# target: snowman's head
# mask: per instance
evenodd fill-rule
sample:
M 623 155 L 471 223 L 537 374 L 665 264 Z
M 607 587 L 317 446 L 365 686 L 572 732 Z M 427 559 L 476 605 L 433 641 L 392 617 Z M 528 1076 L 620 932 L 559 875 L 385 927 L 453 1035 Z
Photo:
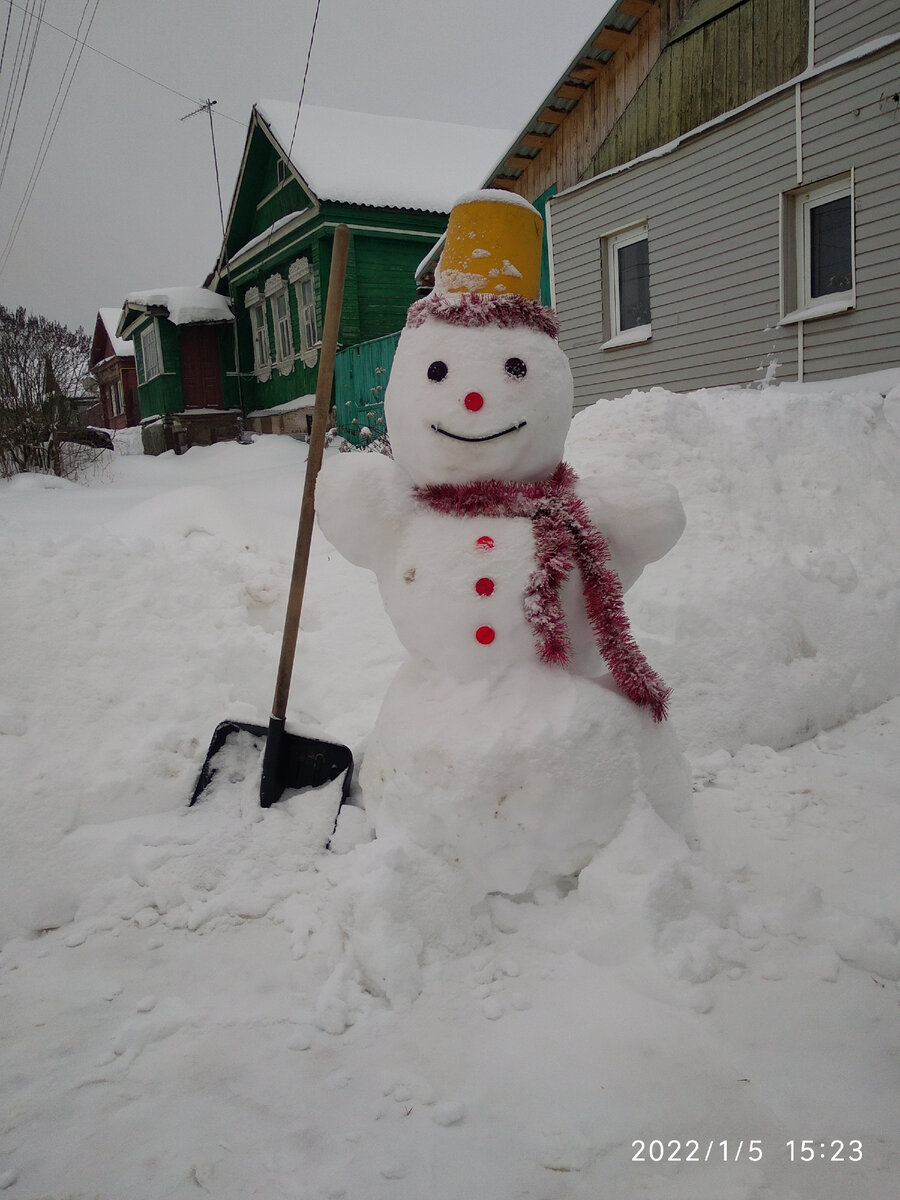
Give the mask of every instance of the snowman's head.
M 552 334 L 553 314 L 535 304 L 533 320 L 522 302 L 516 311 L 527 313 L 524 320 L 478 322 L 478 297 L 465 297 L 465 305 L 476 312 L 475 322 L 446 318 L 446 306 L 442 316 L 429 315 L 427 301 L 401 334 L 385 398 L 385 417 L 395 460 L 405 469 L 415 484 L 464 483 L 494 479 L 525 482 L 546 478 L 561 461 L 573 407 L 573 383 L 568 361 Z

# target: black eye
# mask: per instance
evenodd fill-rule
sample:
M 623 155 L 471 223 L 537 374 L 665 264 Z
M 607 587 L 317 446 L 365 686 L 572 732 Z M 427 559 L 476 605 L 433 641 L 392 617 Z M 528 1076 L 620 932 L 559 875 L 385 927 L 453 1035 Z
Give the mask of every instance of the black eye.
M 447 364 L 440 360 L 436 360 L 429 365 L 427 372 L 428 379 L 435 382 L 440 382 L 447 376 L 448 372 Z
M 525 377 L 527 373 L 527 367 L 524 361 L 516 357 L 512 357 L 505 361 L 505 370 L 512 378 L 521 379 Z

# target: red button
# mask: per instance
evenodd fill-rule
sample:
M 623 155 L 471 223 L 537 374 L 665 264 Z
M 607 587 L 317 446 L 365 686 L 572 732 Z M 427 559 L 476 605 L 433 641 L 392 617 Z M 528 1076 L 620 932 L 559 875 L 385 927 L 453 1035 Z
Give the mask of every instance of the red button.
M 464 404 L 467 410 L 474 412 L 479 411 L 483 406 L 484 400 L 480 393 L 474 392 L 469 392 L 464 399 Z
M 495 630 L 491 627 L 486 625 L 478 628 L 475 633 L 475 637 L 478 642 L 483 645 L 489 645 L 495 638 Z
M 478 538 L 475 543 L 477 548 L 482 551 L 489 551 L 493 549 L 495 544 L 494 539 L 487 535 L 485 535 Z
M 481 596 L 489 596 L 494 592 L 495 584 L 491 578 L 487 577 L 482 577 L 477 580 L 475 584 L 476 593 Z

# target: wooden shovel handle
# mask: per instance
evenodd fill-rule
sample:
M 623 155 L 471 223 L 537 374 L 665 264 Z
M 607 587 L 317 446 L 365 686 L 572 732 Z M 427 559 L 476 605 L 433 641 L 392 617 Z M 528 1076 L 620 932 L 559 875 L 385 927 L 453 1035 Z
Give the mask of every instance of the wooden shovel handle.
M 318 373 L 312 427 L 310 434 L 306 473 L 278 671 L 272 708 L 272 717 L 281 720 L 285 719 L 295 654 L 315 516 L 314 499 L 316 479 L 322 462 L 334 372 L 349 243 L 349 227 L 339 224 L 335 230 Z

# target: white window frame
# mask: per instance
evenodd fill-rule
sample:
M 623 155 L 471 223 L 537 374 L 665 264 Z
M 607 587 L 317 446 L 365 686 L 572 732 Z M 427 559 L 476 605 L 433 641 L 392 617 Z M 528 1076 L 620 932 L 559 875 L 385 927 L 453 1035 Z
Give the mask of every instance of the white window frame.
M 145 329 L 140 333 L 143 382 L 147 383 L 163 373 L 163 358 L 158 326 L 155 320 Z
M 275 274 L 266 279 L 265 293 L 270 303 L 276 354 L 275 361 L 281 375 L 287 375 L 294 369 L 294 349 L 290 300 L 288 285 L 281 275 Z
M 123 388 L 121 378 L 115 378 L 110 385 L 110 391 L 111 413 L 113 417 L 121 416 L 124 412 L 124 401 Z
M 781 221 L 782 287 L 781 292 L 782 325 L 844 313 L 856 307 L 855 215 L 854 176 L 852 171 L 846 175 L 782 194 Z M 851 283 L 849 288 L 817 297 L 812 297 L 811 249 L 811 213 L 816 207 L 846 197 L 850 199 L 850 257 Z
M 267 381 L 271 374 L 271 357 L 269 343 L 265 298 L 255 286 L 245 293 L 245 304 L 249 311 L 254 361 L 254 373 L 263 382 Z
M 317 319 L 315 280 L 311 265 L 307 258 L 301 258 L 292 263 L 289 272 L 289 279 L 294 287 L 298 311 L 300 335 L 300 358 L 308 368 L 314 366 L 317 360 L 319 347 L 321 343 Z
M 652 336 L 652 322 L 624 329 L 622 327 L 620 303 L 620 284 L 619 251 L 640 241 L 647 241 L 649 250 L 649 224 L 645 221 L 609 233 L 602 238 L 602 266 L 604 282 L 604 308 L 606 316 L 604 327 L 606 338 L 601 348 L 607 350 L 649 341 Z
M 294 359 L 294 349 L 289 292 L 286 287 L 271 297 L 272 314 L 276 345 L 276 360 L 281 374 L 287 374 L 293 369 Z

